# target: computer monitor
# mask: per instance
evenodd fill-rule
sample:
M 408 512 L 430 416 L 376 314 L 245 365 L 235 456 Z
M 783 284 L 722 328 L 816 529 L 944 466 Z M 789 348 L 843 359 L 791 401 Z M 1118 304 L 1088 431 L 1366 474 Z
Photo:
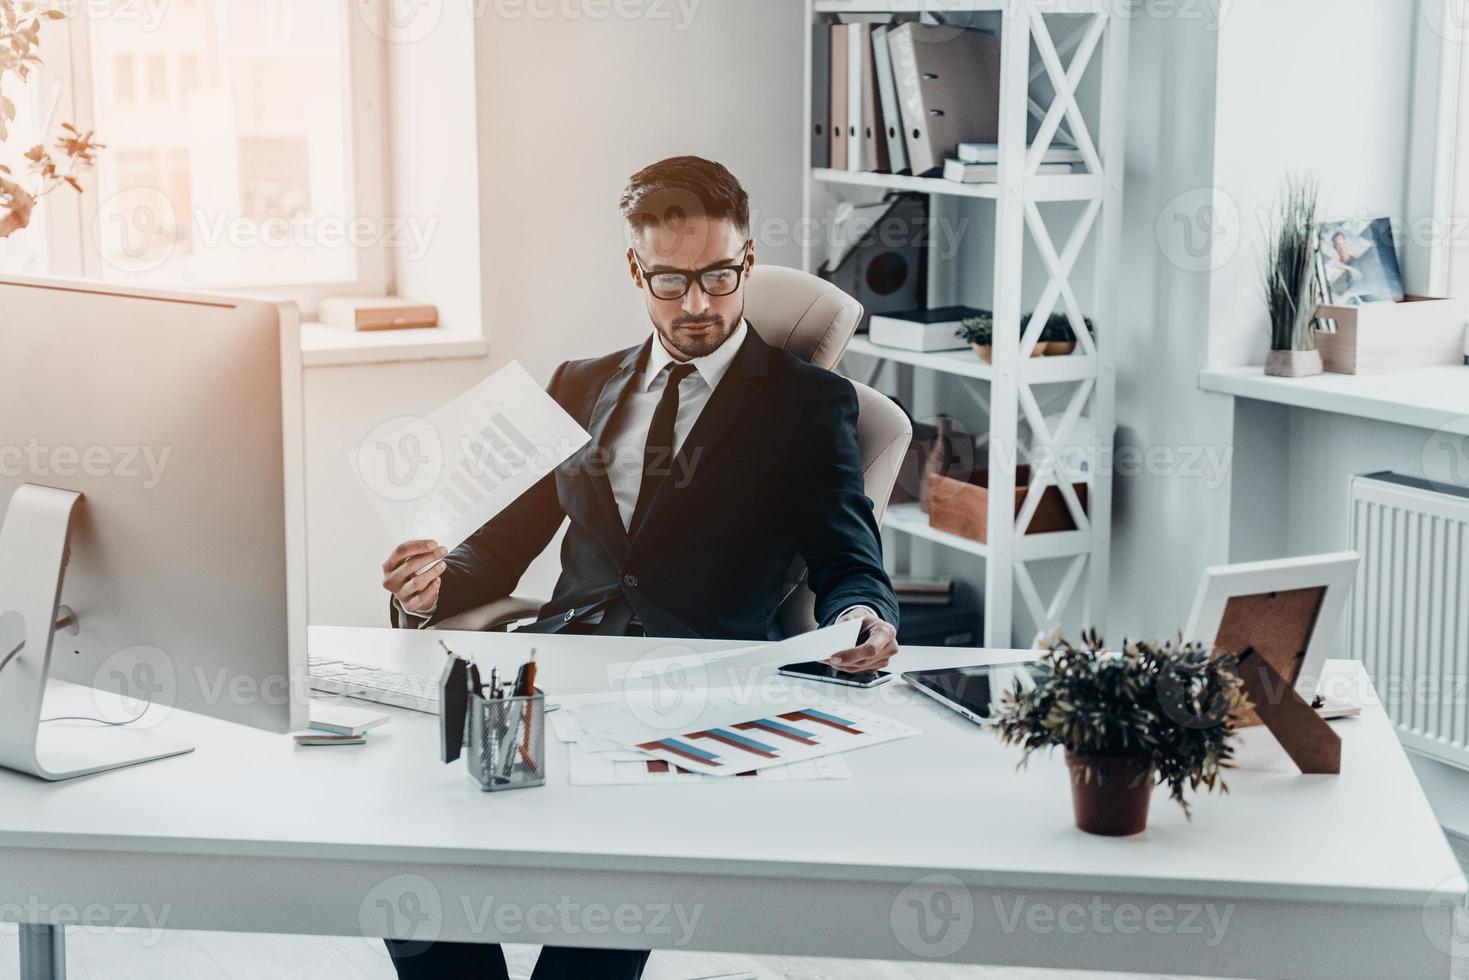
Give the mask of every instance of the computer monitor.
M 0 765 L 27 769 L 26 729 L 36 732 L 34 771 L 50 778 L 125 763 L 129 752 L 146 754 L 144 734 L 167 732 L 157 721 L 178 709 L 280 732 L 306 726 L 305 518 L 298 313 L 291 303 L 164 292 L 78 281 L 0 276 L 0 589 L 0 661 L 11 659 L 0 670 Z M 149 710 L 135 726 L 43 721 L 36 691 L 45 681 L 49 677 L 108 691 Z M 63 573 L 56 547 L 58 536 L 69 544 Z

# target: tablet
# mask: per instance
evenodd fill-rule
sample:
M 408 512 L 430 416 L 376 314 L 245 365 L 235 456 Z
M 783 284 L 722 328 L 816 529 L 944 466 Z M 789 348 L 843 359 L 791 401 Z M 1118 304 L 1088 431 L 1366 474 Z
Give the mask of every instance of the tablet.
M 994 724 L 996 709 L 1005 692 L 1011 689 L 1017 680 L 1028 690 L 1044 670 L 1040 661 L 1023 661 L 1006 664 L 908 671 L 901 676 L 906 683 L 980 725 Z

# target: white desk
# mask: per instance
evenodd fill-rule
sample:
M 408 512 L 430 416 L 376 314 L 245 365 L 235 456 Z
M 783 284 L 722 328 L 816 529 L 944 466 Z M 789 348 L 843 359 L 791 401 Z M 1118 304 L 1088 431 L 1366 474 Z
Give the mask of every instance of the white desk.
M 387 915 L 447 939 L 904 959 L 1243 977 L 1449 977 L 1450 904 L 1465 895 L 1457 865 L 1380 707 L 1369 703 L 1361 718 L 1333 723 L 1344 738 L 1342 776 L 1300 776 L 1264 731 L 1248 732 L 1228 796 L 1198 796 L 1192 823 L 1160 791 L 1145 834 L 1123 840 L 1091 837 L 1073 828 L 1065 766 L 1055 756 L 1016 772 L 1017 751 L 896 682 L 866 693 L 824 685 L 823 691 L 920 726 L 921 736 L 852 753 L 850 780 L 639 787 L 571 787 L 566 782 L 564 748 L 548 734 L 551 775 L 545 788 L 486 795 L 470 787 L 461 765 L 438 764 L 436 719 L 403 711 L 359 748 L 297 749 L 288 739 L 175 712 L 159 726 L 197 743 L 193 754 L 56 785 L 0 771 L 0 919 L 140 925 L 139 904 L 164 928 L 381 936 Z M 554 695 L 603 688 L 606 665 L 668 642 L 570 638 L 315 628 L 312 653 L 437 669 L 439 637 L 507 670 L 538 646 L 543 687 Z M 911 648 L 900 657 L 903 669 L 1017 655 Z M 1374 698 L 1356 663 L 1332 662 L 1333 675 Z

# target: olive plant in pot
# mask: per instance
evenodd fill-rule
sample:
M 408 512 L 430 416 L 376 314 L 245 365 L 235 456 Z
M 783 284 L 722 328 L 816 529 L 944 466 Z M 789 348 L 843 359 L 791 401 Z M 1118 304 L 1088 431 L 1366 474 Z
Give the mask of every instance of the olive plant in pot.
M 1064 314 L 1056 313 L 1047 319 L 1038 342 L 1030 353 L 1030 357 L 1053 356 L 1073 353 L 1076 345 L 1076 337 L 1069 320 Z M 969 342 L 981 360 L 992 364 L 993 352 L 993 316 L 987 312 L 962 320 L 956 335 Z M 1020 328 L 1023 335 L 1033 314 L 1027 314 L 1022 319 Z M 1085 319 L 1085 325 L 1090 334 L 1095 332 L 1090 319 Z
M 1236 715 L 1248 705 L 1232 656 L 1214 656 L 1201 644 L 1129 642 L 1118 652 L 1107 651 L 1094 631 L 1085 634 L 1082 649 L 1055 635 L 1043 660 L 1041 676 L 1029 690 L 1018 683 L 1004 695 L 998 717 L 1000 737 L 1007 743 L 1023 747 L 1022 768 L 1036 750 L 1063 747 L 1070 775 L 1075 823 L 1083 832 L 1125 837 L 1145 830 L 1152 787 L 1167 784 L 1172 799 L 1190 814 L 1184 790 L 1228 790 L 1221 773 L 1232 765 Z
M 1314 320 L 1318 297 L 1314 272 L 1318 248 L 1318 182 L 1312 177 L 1290 176 L 1285 181 L 1280 205 L 1269 229 L 1264 274 L 1265 298 L 1269 317 L 1270 349 L 1265 366 L 1266 375 L 1285 377 L 1306 377 L 1322 373 L 1323 367 L 1320 354 L 1315 345 Z

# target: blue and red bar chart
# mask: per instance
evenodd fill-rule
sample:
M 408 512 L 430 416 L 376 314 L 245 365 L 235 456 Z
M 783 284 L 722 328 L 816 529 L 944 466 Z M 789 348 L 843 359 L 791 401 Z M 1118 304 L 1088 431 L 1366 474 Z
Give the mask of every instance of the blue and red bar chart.
M 918 734 L 916 728 L 849 706 L 802 707 L 637 743 L 637 748 L 679 767 L 693 771 L 721 775 L 731 775 L 840 753 Z

